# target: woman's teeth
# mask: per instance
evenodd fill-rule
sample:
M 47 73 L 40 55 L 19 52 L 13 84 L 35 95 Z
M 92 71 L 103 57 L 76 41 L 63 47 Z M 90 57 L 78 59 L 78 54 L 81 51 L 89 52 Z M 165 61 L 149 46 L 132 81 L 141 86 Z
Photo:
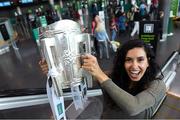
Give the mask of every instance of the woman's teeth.
M 139 74 L 141 72 L 139 71 L 130 71 L 131 74 Z

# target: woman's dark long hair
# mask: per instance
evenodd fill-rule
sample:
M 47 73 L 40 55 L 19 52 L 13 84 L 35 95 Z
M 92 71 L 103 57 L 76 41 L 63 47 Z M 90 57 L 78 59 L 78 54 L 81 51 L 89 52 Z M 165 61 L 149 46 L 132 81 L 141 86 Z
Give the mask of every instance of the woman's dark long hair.
M 161 79 L 162 79 L 163 76 L 161 72 L 159 67 L 155 61 L 155 55 L 153 51 L 150 46 L 143 42 L 145 41 L 141 40 L 131 40 L 129 41 L 128 41 L 118 49 L 116 56 L 114 60 L 114 67 L 112 72 L 111 77 L 114 83 L 119 86 L 119 87 L 132 94 L 135 95 L 142 91 L 143 90 L 147 87 L 148 87 L 149 83 L 154 80 Z M 132 89 L 130 91 L 129 86 L 130 80 L 129 76 L 128 76 L 124 66 L 125 62 L 125 59 L 128 51 L 134 48 L 142 48 L 144 49 L 148 60 L 149 66 L 146 70 L 144 75 L 143 76 L 140 81 L 138 81 L 136 86 Z M 158 77 L 157 76 L 158 73 L 161 73 L 162 76 Z

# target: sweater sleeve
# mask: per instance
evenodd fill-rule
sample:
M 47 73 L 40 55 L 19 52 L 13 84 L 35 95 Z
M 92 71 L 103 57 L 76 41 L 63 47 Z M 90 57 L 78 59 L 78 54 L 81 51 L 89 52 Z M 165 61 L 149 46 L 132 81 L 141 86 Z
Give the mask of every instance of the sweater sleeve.
M 131 116 L 137 115 L 138 114 L 146 109 L 150 108 L 151 107 L 157 103 L 161 98 L 162 100 L 162 96 L 165 95 L 166 89 L 165 83 L 161 80 L 154 80 L 147 89 L 141 92 L 135 96 L 132 95 L 125 91 L 119 87 L 110 79 L 101 84 L 101 86 L 109 95 L 113 100 L 120 108 Z

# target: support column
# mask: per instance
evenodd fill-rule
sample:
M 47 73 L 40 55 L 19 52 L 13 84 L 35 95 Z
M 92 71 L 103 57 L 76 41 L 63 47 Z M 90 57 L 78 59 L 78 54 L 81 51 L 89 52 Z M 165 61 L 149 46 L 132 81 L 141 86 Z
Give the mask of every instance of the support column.
M 161 3 L 163 3 L 162 6 L 163 4 L 162 9 L 164 12 L 163 26 L 163 37 L 162 35 L 163 40 L 161 41 L 166 41 L 168 32 L 169 16 L 170 16 L 170 5 L 171 1 L 169 0 L 161 0 L 160 4 Z

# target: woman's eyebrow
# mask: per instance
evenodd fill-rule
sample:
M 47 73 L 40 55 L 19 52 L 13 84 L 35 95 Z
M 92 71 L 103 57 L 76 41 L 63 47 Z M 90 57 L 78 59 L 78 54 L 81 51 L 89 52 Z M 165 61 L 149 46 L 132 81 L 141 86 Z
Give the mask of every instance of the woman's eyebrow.
M 145 57 L 146 56 L 142 55 L 135 58 Z M 133 58 L 135 57 L 127 56 L 125 57 L 128 58 Z
M 124 59 L 141 59 L 146 57 L 144 56 L 140 56 L 133 58 L 135 57 L 130 57 L 128 56 Z
M 140 57 L 136 57 L 139 58 L 144 58 L 146 56 L 138 56 Z

